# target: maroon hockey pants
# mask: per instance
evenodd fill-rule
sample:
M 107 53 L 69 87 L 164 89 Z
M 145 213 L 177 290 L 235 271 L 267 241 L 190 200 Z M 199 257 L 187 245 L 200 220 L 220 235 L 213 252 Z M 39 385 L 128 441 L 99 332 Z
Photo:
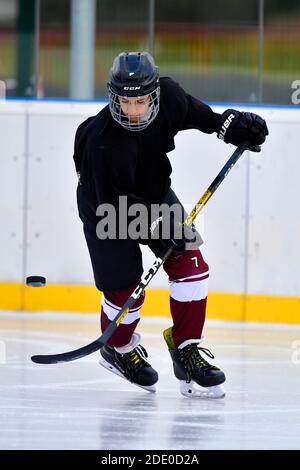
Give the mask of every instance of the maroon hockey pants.
M 205 317 L 207 294 L 208 277 L 209 277 L 208 267 L 198 247 L 192 250 L 187 250 L 181 253 L 173 253 L 166 261 L 163 266 L 169 278 L 170 286 L 170 308 L 173 321 L 173 337 L 176 347 L 188 339 L 197 339 L 201 338 Z M 127 288 L 120 291 L 103 291 L 101 315 L 101 327 L 103 332 L 117 314 L 140 281 L 138 279 L 137 282 Z M 112 346 L 120 347 L 128 344 L 140 318 L 139 313 L 144 301 L 144 296 L 141 296 L 136 302 L 121 323 L 108 342 Z

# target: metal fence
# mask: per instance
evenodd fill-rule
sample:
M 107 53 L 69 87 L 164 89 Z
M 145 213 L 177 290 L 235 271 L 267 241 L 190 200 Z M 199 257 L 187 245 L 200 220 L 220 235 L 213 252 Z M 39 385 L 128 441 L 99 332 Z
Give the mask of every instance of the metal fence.
M 82 81 L 90 83 L 91 94 L 83 90 L 83 98 L 105 98 L 108 72 L 115 55 L 121 51 L 138 50 L 148 50 L 153 53 L 162 75 L 173 76 L 187 91 L 205 101 L 216 102 L 230 102 L 291 104 L 291 88 L 294 81 L 300 78 L 300 2 L 293 0 L 249 0 L 242 4 L 237 0 L 229 0 L 225 3 L 220 0 L 187 0 L 183 2 L 178 0 L 66 0 L 0 0 L 0 79 L 5 83 L 7 96 L 74 97 Z M 89 6 L 94 16 L 90 16 L 86 29 L 93 41 L 93 46 L 81 52 L 86 61 L 84 67 L 78 58 L 84 42 L 73 29 L 76 22 L 74 7 L 82 2 Z M 91 72 L 88 78 L 86 72 L 91 67 Z

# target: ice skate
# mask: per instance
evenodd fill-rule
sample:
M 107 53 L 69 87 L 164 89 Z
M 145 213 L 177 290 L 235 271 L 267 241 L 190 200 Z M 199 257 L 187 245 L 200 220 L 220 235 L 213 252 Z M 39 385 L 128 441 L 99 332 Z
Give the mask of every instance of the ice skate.
M 114 373 L 136 385 L 150 392 L 155 392 L 156 390 L 154 385 L 158 380 L 158 374 L 145 359 L 148 357 L 146 350 L 139 344 L 140 340 L 140 336 L 138 333 L 134 333 L 130 343 L 123 347 L 117 348 L 107 345 L 101 348 L 100 352 L 101 356 L 99 362 L 99 364 Z
M 174 343 L 172 335 L 172 326 L 164 331 L 164 338 L 168 346 L 173 363 L 174 373 L 176 377 L 180 382 L 180 391 L 182 395 L 189 397 L 212 398 L 223 398 L 225 395 L 225 389 L 221 384 L 226 381 L 225 374 L 218 368 L 210 364 L 201 356 L 200 352 L 205 354 L 210 357 L 214 358 L 213 354 L 208 349 L 199 347 L 200 339 L 193 339 L 185 341 L 177 348 Z

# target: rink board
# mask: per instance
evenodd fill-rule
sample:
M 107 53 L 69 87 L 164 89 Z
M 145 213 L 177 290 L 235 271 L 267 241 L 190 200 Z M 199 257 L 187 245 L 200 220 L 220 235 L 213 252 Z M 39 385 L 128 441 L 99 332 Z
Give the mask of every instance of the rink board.
M 51 309 L 81 311 L 99 311 L 99 297 L 93 285 L 93 278 L 89 257 L 76 207 L 76 192 L 77 180 L 72 159 L 74 135 L 77 127 L 85 118 L 98 112 L 106 103 L 12 101 L 0 104 L 3 176 L 0 191 L 0 208 L 3 224 L 0 233 L 0 244 L 2 248 L 0 272 L 0 309 Z M 210 267 L 210 275 L 208 313 L 211 318 L 254 319 L 265 321 L 300 322 L 300 281 L 299 270 L 300 248 L 299 185 L 300 163 L 297 150 L 300 131 L 300 114 L 297 106 L 287 108 L 234 106 L 260 113 L 267 120 L 270 134 L 261 154 L 246 153 L 226 178 L 197 220 L 196 225 L 204 239 L 203 254 Z M 173 169 L 171 185 L 189 211 L 217 174 L 234 149 L 212 136 L 190 130 L 176 136 L 176 150 L 169 154 Z M 167 277 L 162 268 L 151 283 L 145 308 L 148 314 L 168 315 Z M 26 275 L 45 275 L 50 286 L 39 292 L 28 291 L 22 286 Z M 154 261 L 153 255 L 143 246 L 144 269 L 148 269 Z M 224 107 L 212 106 L 215 111 L 222 112 Z

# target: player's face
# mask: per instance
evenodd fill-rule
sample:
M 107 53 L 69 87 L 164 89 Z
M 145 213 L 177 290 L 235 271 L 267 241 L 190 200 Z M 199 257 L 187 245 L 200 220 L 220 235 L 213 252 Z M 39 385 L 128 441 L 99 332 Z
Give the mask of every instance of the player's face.
M 140 118 L 144 116 L 148 110 L 150 102 L 150 96 L 132 97 L 126 97 L 120 96 L 119 99 L 120 105 L 123 113 L 129 118 L 130 122 L 134 123 L 138 123 Z

